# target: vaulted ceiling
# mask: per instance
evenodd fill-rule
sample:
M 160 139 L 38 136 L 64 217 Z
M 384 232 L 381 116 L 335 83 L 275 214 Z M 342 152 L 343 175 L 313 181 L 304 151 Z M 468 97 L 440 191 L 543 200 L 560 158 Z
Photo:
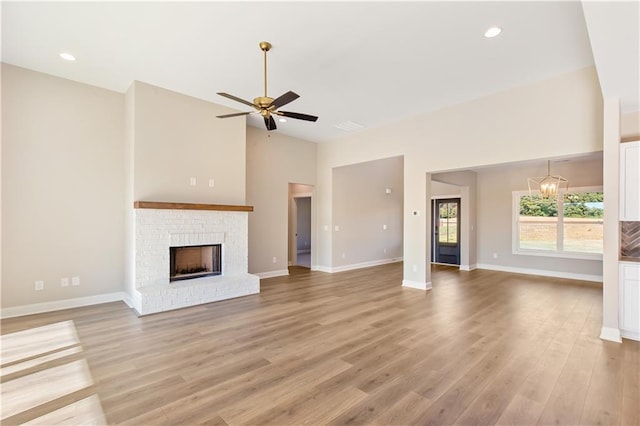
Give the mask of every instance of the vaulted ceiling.
M 585 6 L 579 1 L 483 2 L 175 2 L 2 2 L 2 62 L 125 93 L 134 79 L 244 111 L 249 108 L 215 94 L 222 91 L 250 100 L 263 94 L 262 55 L 257 43 L 265 39 L 274 45 L 268 56 L 268 95 L 274 98 L 290 89 L 302 96 L 285 109 L 320 116 L 316 123 L 293 120 L 278 124 L 280 133 L 318 142 L 328 141 L 346 134 L 335 125 L 354 123 L 369 128 L 593 65 L 595 60 L 604 93 L 621 97 L 624 110 L 638 110 L 638 2 L 588 2 Z M 495 38 L 485 38 L 483 34 L 490 26 L 500 26 L 504 32 Z M 65 51 L 77 57 L 75 62 L 63 61 L 58 55 Z M 248 125 L 263 126 L 259 116 L 250 115 Z

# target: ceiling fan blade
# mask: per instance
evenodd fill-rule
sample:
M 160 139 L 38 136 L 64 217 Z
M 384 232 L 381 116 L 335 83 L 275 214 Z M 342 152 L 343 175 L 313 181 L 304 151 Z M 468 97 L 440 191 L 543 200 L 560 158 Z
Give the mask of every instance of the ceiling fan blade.
M 298 113 L 294 112 L 280 111 L 276 114 L 286 117 L 308 121 L 312 121 L 313 122 L 317 121 L 318 117 L 306 114 Z
M 247 115 L 252 113 L 250 112 L 242 112 L 240 113 L 236 113 L 223 115 L 215 116 L 218 118 L 227 118 Z
M 289 103 L 299 98 L 299 95 L 291 91 L 289 91 L 274 100 L 269 106 L 269 108 L 271 108 L 276 109 Z
M 277 129 L 277 127 L 274 119 L 272 115 L 269 115 L 269 117 L 264 117 L 264 119 L 265 125 L 268 131 L 275 130 Z
M 219 92 L 218 95 L 222 96 L 235 101 L 239 102 L 257 109 L 261 109 L 258 106 L 250 102 L 237 97 L 223 92 Z

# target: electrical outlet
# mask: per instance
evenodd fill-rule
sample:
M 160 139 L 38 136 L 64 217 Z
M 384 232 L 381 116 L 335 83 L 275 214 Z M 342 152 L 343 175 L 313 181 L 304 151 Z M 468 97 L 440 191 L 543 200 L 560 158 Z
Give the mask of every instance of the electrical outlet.
M 44 281 L 40 280 L 36 281 L 35 282 L 35 291 L 40 291 L 44 290 Z
M 80 278 L 77 276 L 73 277 L 71 282 L 73 286 L 79 286 L 80 284 Z
M 335 225 L 334 228 L 335 231 L 339 231 L 340 229 L 339 225 Z
M 341 258 L 342 256 L 342 259 L 345 259 L 346 257 L 346 255 L 343 251 Z
M 387 253 L 387 248 L 384 248 L 383 251 L 383 253 Z
M 277 258 L 274 256 L 272 259 L 272 263 L 275 263 L 273 264 L 277 263 Z
M 418 269 L 417 265 L 414 264 L 412 268 L 413 272 L 417 272 L 418 270 Z
M 494 252 L 493 254 L 493 258 L 496 259 L 498 258 L 498 253 Z
M 64 277 L 62 278 L 61 279 L 61 287 L 68 287 L 69 285 L 69 279 L 68 277 Z
M 210 178 L 209 181 L 209 187 L 212 188 L 215 186 L 215 180 L 212 178 Z
M 383 230 L 387 230 L 387 225 L 385 224 L 383 224 Z
M 197 181 L 196 177 L 191 177 L 190 180 L 190 186 L 196 186 L 197 182 Z

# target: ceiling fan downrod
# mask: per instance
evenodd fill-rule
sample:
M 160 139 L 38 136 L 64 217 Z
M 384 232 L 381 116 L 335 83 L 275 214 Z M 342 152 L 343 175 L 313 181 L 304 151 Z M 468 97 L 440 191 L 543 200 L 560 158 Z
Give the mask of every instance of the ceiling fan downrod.
M 259 43 L 260 48 L 263 52 L 264 78 L 264 97 L 258 97 L 254 99 L 254 103 L 262 108 L 261 114 L 265 117 L 269 117 L 270 113 L 269 107 L 270 107 L 274 99 L 267 96 L 267 53 L 272 47 L 271 42 L 263 41 Z

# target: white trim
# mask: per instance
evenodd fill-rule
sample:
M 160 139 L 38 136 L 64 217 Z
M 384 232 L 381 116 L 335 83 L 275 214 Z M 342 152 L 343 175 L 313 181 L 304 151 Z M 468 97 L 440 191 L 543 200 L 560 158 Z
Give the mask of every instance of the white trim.
M 453 195 L 433 195 L 431 196 L 431 200 L 446 199 L 461 199 L 461 194 L 455 194 Z
M 631 331 L 621 330 L 620 329 L 620 333 L 621 337 L 628 339 L 634 340 L 636 341 L 640 341 L 640 333 Z
M 41 313 L 74 308 L 111 302 L 122 301 L 126 303 L 130 300 L 127 294 L 123 292 L 114 292 L 105 294 L 69 299 L 47 302 L 19 306 L 4 308 L 0 310 L 0 318 L 8 318 Z
M 560 252 L 556 251 L 541 250 L 527 249 L 514 249 L 511 254 L 518 255 L 533 256 L 537 256 L 557 258 L 571 259 L 590 260 L 603 260 L 603 253 L 591 253 L 583 252 L 585 253 L 564 251 Z
M 476 263 L 477 264 L 467 265 L 460 265 L 460 270 L 463 271 L 472 271 L 478 268 L 478 264 Z
M 402 286 L 405 287 L 415 289 L 424 290 L 428 290 L 432 289 L 432 283 L 430 282 L 425 282 L 427 283 L 408 280 L 403 280 L 402 282 Z
M 622 341 L 621 337 L 620 330 L 616 328 L 604 327 L 602 327 L 600 337 L 600 339 L 621 343 Z
M 348 271 L 365 268 L 387 264 L 392 263 L 400 262 L 404 259 L 401 257 L 399 258 L 391 258 L 365 262 L 335 267 L 328 267 L 326 272 L 335 273 Z
M 332 273 L 331 268 L 329 267 L 318 265 L 312 265 L 311 267 L 311 271 L 317 271 L 327 273 Z
M 307 192 L 309 193 L 298 193 L 292 194 L 291 198 L 312 198 L 312 192 Z M 309 185 L 307 186 L 312 186 L 310 185 Z
M 595 275 L 574 273 L 559 271 L 525 268 L 514 267 L 498 265 L 484 264 L 478 264 L 477 268 L 482 269 L 523 274 L 532 275 L 579 280 L 586 281 L 598 282 L 602 283 L 603 279 L 602 275 Z
M 283 270 L 268 271 L 266 272 L 254 273 L 252 274 L 257 276 L 261 279 L 290 275 L 289 274 L 288 268 Z

